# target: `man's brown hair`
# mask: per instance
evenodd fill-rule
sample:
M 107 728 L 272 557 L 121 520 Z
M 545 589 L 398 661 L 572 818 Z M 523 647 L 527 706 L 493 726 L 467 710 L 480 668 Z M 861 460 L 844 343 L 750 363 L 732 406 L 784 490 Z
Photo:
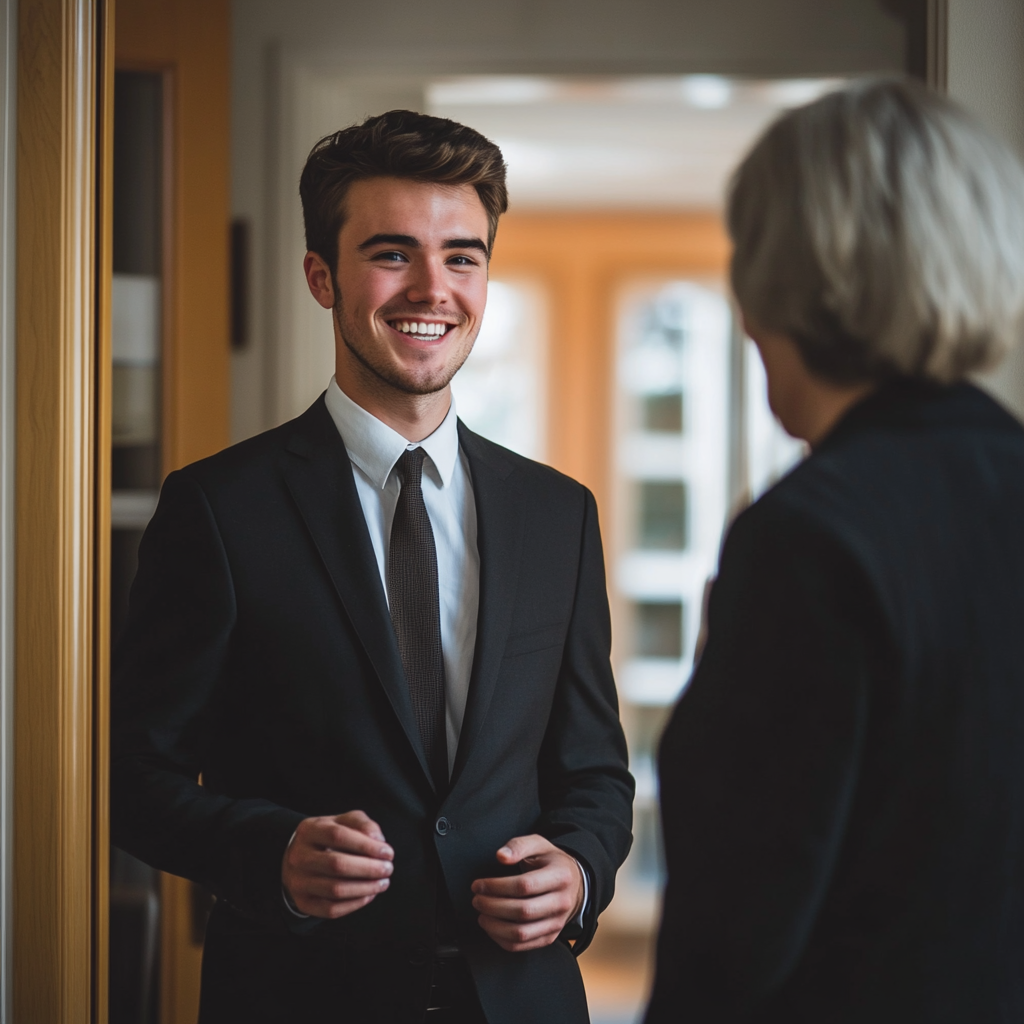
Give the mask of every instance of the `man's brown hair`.
M 299 189 L 303 212 L 307 249 L 318 254 L 329 266 L 333 277 L 336 271 L 338 236 L 345 219 L 344 201 L 349 187 L 357 181 L 380 177 L 397 177 L 425 183 L 459 186 L 473 185 L 488 216 L 488 250 L 492 249 L 498 221 L 507 208 L 506 167 L 499 148 L 475 130 L 447 119 L 404 110 L 392 110 L 322 138 L 311 150 L 301 176 Z

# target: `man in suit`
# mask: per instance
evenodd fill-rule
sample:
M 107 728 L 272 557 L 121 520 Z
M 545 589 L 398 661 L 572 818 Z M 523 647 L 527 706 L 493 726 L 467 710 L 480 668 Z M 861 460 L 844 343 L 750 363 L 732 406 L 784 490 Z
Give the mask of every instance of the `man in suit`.
M 503 161 L 497 148 L 468 127 L 405 111 L 393 111 L 323 139 L 310 154 L 300 185 L 307 236 L 306 276 L 312 296 L 334 315 L 337 372 L 326 393 L 300 418 L 169 476 L 141 550 L 126 629 L 114 660 L 113 840 L 148 863 L 207 885 L 217 896 L 204 951 L 201 1021 L 504 1022 L 585 1022 L 586 1002 L 575 958 L 592 936 L 630 842 L 632 788 L 609 661 L 609 620 L 595 502 L 581 485 L 474 435 L 457 421 L 448 384 L 471 350 L 485 308 L 488 264 L 499 215 L 506 207 Z

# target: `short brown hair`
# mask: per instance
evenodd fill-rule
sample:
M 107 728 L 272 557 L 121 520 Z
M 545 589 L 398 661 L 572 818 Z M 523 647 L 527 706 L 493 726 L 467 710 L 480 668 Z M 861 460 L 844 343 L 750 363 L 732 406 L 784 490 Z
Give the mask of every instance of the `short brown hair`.
M 354 182 L 379 177 L 397 177 L 425 183 L 448 185 L 473 185 L 488 216 L 488 249 L 492 249 L 498 221 L 507 208 L 506 169 L 500 148 L 473 129 L 447 119 L 405 110 L 391 110 L 324 137 L 312 148 L 301 175 L 299 190 L 302 205 L 307 249 L 321 256 L 334 274 L 336 270 L 338 236 L 345 220 L 344 202 L 348 189 Z

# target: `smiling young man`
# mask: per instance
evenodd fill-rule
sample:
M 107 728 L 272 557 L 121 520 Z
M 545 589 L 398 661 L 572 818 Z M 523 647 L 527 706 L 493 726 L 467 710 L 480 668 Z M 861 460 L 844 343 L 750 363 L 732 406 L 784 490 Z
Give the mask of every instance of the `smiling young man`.
M 142 546 L 127 628 L 115 657 L 113 804 L 114 842 L 159 868 L 194 879 L 218 894 L 204 951 L 201 1023 L 318 1020 L 390 1024 L 572 1024 L 589 1020 L 575 954 L 589 943 L 630 843 L 632 789 L 608 657 L 611 638 L 594 498 L 579 484 L 474 435 L 457 420 L 449 382 L 470 353 L 485 311 L 489 257 L 506 199 L 503 161 L 497 148 L 473 130 L 443 119 L 395 110 L 321 140 L 309 156 L 300 185 L 308 248 L 304 266 L 311 294 L 333 316 L 337 371 L 324 394 L 301 418 L 169 476 Z

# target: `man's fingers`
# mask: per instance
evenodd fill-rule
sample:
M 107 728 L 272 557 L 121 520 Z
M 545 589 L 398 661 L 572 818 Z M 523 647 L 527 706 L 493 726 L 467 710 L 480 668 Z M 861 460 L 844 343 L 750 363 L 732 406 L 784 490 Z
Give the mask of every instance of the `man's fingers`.
M 481 928 L 500 946 L 510 952 L 518 952 L 550 945 L 560 933 L 561 929 L 556 922 L 545 920 L 536 922 L 515 924 L 482 914 L 478 919 Z
M 305 819 L 299 825 L 282 861 L 282 885 L 300 913 L 323 918 L 339 918 L 360 909 L 389 888 L 395 851 L 385 842 L 380 827 L 363 812 L 357 810 L 340 815 Z
M 358 829 L 342 824 L 332 818 L 308 819 L 301 823 L 296 833 L 296 844 L 336 850 L 348 853 L 388 860 L 392 860 L 395 852 L 387 843 Z
M 304 874 L 332 878 L 375 879 L 390 877 L 394 869 L 393 861 L 342 853 L 332 850 L 307 849 L 296 850 L 291 860 L 291 866 Z
M 473 898 L 472 905 L 482 915 L 499 920 L 515 923 L 528 923 L 550 919 L 561 930 L 567 915 L 572 908 L 572 903 L 568 893 L 560 890 L 532 899 L 503 899 L 477 895 Z
M 308 897 L 332 901 L 343 901 L 357 899 L 367 896 L 375 896 L 389 888 L 390 880 L 386 878 L 382 879 L 363 880 L 316 877 L 311 877 L 300 883 L 300 888 Z
M 481 879 L 476 880 L 471 887 L 475 894 L 497 897 L 525 899 L 541 895 L 568 886 L 571 880 L 564 868 L 560 864 L 528 871 L 519 875 Z
M 384 835 L 378 824 L 371 819 L 362 810 L 354 810 L 341 815 L 335 816 L 334 821 L 340 825 L 347 826 L 363 833 L 371 838 L 384 842 Z
M 528 836 L 514 837 L 498 850 L 496 855 L 499 862 L 509 865 L 516 864 L 529 857 L 537 856 L 557 850 L 551 842 L 539 835 L 533 834 Z
M 473 906 L 477 910 L 480 927 L 502 948 L 512 952 L 541 948 L 553 942 L 561 932 L 579 900 L 582 887 L 581 870 L 573 858 L 539 835 L 512 838 L 497 854 L 498 860 L 508 865 L 520 863 L 528 869 L 514 876 L 478 879 L 472 884 Z

